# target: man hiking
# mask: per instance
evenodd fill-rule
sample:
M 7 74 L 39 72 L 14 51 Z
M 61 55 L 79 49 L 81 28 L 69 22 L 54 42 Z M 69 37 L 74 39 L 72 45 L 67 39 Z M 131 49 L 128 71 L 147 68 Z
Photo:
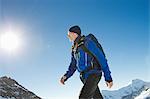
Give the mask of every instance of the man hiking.
M 79 97 L 79 99 L 103 99 L 103 97 L 100 92 L 100 90 L 98 86 L 98 84 L 101 78 L 102 74 L 102 72 L 104 73 L 104 77 L 106 82 L 106 85 L 110 88 L 112 87 L 113 83 L 112 76 L 111 78 L 111 73 L 109 69 L 105 55 L 101 46 L 98 42 L 94 35 L 90 34 L 86 36 L 82 36 L 81 34 L 81 30 L 79 26 L 74 26 L 70 28 L 68 34 L 68 38 L 73 42 L 72 51 L 71 63 L 70 64 L 68 70 L 63 76 L 60 81 L 63 85 L 65 82 L 65 81 L 73 75 L 76 70 L 78 70 L 80 74 L 80 78 L 84 85 L 81 90 Z

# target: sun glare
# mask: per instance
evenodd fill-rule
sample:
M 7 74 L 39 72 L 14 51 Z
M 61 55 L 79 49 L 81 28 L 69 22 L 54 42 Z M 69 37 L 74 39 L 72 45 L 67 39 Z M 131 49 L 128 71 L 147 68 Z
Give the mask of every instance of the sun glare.
M 20 44 L 20 38 L 17 36 L 18 35 L 12 32 L 8 32 L 8 33 L 1 34 L 0 37 L 0 48 L 4 49 L 3 50 L 11 52 L 11 51 L 15 51 L 19 48 Z

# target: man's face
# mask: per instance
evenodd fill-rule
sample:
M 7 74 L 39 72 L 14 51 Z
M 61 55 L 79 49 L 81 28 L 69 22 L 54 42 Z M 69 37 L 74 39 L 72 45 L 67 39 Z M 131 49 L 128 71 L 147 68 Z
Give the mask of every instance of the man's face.
M 71 32 L 68 32 L 68 37 L 72 43 L 75 39 L 75 33 Z

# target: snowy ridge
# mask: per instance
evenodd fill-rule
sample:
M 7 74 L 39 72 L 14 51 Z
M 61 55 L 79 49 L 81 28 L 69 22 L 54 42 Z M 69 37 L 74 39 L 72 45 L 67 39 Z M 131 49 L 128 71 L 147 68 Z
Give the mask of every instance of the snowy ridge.
M 4 76 L 5 77 L 1 77 L 0 80 L 0 99 L 41 99 L 41 98 L 37 96 L 33 93 L 22 86 L 17 82 L 14 80 L 8 77 Z
M 109 91 L 103 90 L 102 92 L 105 99 L 150 99 L 150 89 L 149 91 L 150 87 L 150 83 L 146 82 L 145 82 L 141 80 L 135 79 L 137 80 L 133 80 L 131 84 L 118 90 L 113 91 Z M 138 96 L 141 98 L 135 98 L 138 97 Z M 146 93 L 148 94 L 145 95 L 145 93 Z M 143 96 L 144 93 L 145 96 Z M 142 96 L 139 96 L 139 95 L 140 95 Z

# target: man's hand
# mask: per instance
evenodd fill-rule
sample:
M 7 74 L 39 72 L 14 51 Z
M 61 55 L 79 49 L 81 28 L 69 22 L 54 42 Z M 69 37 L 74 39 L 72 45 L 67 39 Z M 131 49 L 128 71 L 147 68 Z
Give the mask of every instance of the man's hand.
M 107 82 L 106 80 L 106 84 L 108 88 L 111 88 L 113 86 L 113 82 Z
M 65 84 L 65 82 L 67 77 L 65 76 L 63 76 L 60 81 L 64 86 Z

